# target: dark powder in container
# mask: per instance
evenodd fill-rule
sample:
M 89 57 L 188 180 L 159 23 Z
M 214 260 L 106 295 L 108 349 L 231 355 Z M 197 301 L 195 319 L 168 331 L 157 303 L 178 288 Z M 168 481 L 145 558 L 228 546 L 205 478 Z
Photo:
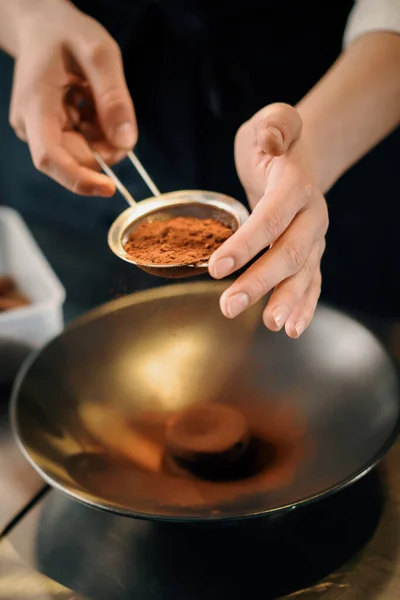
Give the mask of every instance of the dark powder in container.
M 229 227 L 213 219 L 200 219 L 192 217 L 178 217 L 164 221 L 142 222 L 131 234 L 125 246 L 125 250 L 133 260 L 139 264 L 194 264 L 208 260 L 214 251 L 218 249 L 233 233 Z
M 18 288 L 16 283 L 13 278 L 7 275 L 2 275 L 0 278 L 0 313 L 17 308 L 30 304 L 29 300 L 26 297 Z

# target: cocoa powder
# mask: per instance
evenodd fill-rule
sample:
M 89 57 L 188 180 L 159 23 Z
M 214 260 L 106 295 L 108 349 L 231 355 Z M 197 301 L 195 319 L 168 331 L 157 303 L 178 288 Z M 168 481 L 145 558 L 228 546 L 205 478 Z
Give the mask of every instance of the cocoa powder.
M 143 222 L 131 234 L 128 241 L 125 245 L 125 249 L 131 258 L 140 264 L 194 264 L 208 260 L 214 251 L 218 249 L 233 233 L 230 228 L 213 219 L 200 219 L 192 217 L 177 217 L 164 221 Z
M 5 311 L 10 310 L 24 306 L 28 305 L 30 303 L 26 296 L 20 292 L 13 278 L 7 275 L 3 275 L 5 276 L 0 276 L 0 313 Z
M 245 379 L 241 382 L 234 378 L 226 392 L 230 399 L 228 405 L 240 411 L 248 425 L 251 438 L 258 443 L 252 473 L 242 479 L 213 481 L 192 477 L 186 470 L 177 468 L 168 461 L 168 454 L 164 452 L 167 442 L 167 428 L 171 418 L 170 414 L 149 410 L 131 418 L 114 410 L 111 399 L 108 410 L 103 404 L 100 412 L 112 427 L 99 427 L 96 431 L 93 425 L 96 420 L 93 416 L 100 411 L 97 400 L 85 405 L 87 411 L 82 424 L 87 433 L 89 445 L 100 453 L 72 455 L 66 467 L 70 476 L 87 490 L 102 498 L 125 505 L 129 503 L 144 513 L 162 514 L 180 506 L 183 513 L 207 511 L 207 516 L 229 515 L 230 507 L 265 494 L 290 488 L 305 462 L 313 459 L 315 449 L 313 439 L 304 416 L 298 406 L 298 395 L 295 389 L 266 399 L 263 391 L 248 386 Z M 159 463 L 159 468 L 150 470 L 143 466 L 143 455 L 152 462 Z M 132 444 L 132 431 L 136 440 L 151 442 L 144 453 L 143 444 Z M 159 461 L 158 454 L 167 459 Z

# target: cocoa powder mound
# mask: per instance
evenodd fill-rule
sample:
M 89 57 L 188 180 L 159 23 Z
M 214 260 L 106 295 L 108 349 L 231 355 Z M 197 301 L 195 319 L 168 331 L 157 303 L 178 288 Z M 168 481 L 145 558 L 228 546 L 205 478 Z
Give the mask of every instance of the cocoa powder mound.
M 233 233 L 230 228 L 213 219 L 200 219 L 192 217 L 178 217 L 163 221 L 143 222 L 131 233 L 128 241 L 125 245 L 125 249 L 131 258 L 140 264 L 194 264 L 208 260 L 214 251 L 218 249 Z

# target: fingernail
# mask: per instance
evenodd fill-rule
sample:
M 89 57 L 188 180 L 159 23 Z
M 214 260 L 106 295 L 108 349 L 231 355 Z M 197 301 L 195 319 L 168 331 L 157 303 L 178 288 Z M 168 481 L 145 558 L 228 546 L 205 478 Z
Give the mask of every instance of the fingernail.
M 230 297 L 227 301 L 227 313 L 230 318 L 234 318 L 248 308 L 250 304 L 250 299 L 247 293 L 238 293 Z
M 304 320 L 302 319 L 301 318 L 294 326 L 295 330 L 297 334 L 297 337 L 300 337 L 303 332 L 304 332 L 306 324 Z
M 279 331 L 283 327 L 290 314 L 290 313 L 289 309 L 285 306 L 279 306 L 273 310 L 272 315 L 274 319 L 276 325 Z
M 134 146 L 136 138 L 135 130 L 133 124 L 128 121 L 123 123 L 115 128 L 114 133 L 113 139 L 115 144 L 119 147 L 126 149 L 130 149 Z
M 211 271 L 212 276 L 218 279 L 222 278 L 230 274 L 234 267 L 234 259 L 230 257 L 227 257 L 216 260 L 214 264 L 212 264 Z

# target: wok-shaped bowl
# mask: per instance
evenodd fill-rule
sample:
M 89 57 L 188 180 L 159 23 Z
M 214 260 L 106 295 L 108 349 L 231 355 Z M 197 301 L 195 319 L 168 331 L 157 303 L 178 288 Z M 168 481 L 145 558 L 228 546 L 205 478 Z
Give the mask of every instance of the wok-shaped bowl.
M 396 438 L 399 420 L 399 400 L 396 370 L 378 340 L 361 325 L 335 310 L 320 306 L 311 327 L 295 342 L 282 333 L 270 333 L 262 323 L 262 303 L 234 320 L 227 320 L 220 313 L 218 299 L 226 284 L 207 282 L 175 285 L 138 293 L 115 301 L 91 312 L 73 324 L 26 364 L 15 387 L 12 410 L 15 430 L 26 457 L 49 483 L 77 499 L 92 506 L 131 516 L 165 520 L 193 520 L 232 519 L 285 510 L 335 492 L 367 473 L 380 460 Z M 244 413 L 253 438 L 262 444 L 256 467 L 249 476 L 223 481 L 210 481 L 165 468 L 165 430 L 172 416 L 189 406 L 209 402 L 227 403 Z

